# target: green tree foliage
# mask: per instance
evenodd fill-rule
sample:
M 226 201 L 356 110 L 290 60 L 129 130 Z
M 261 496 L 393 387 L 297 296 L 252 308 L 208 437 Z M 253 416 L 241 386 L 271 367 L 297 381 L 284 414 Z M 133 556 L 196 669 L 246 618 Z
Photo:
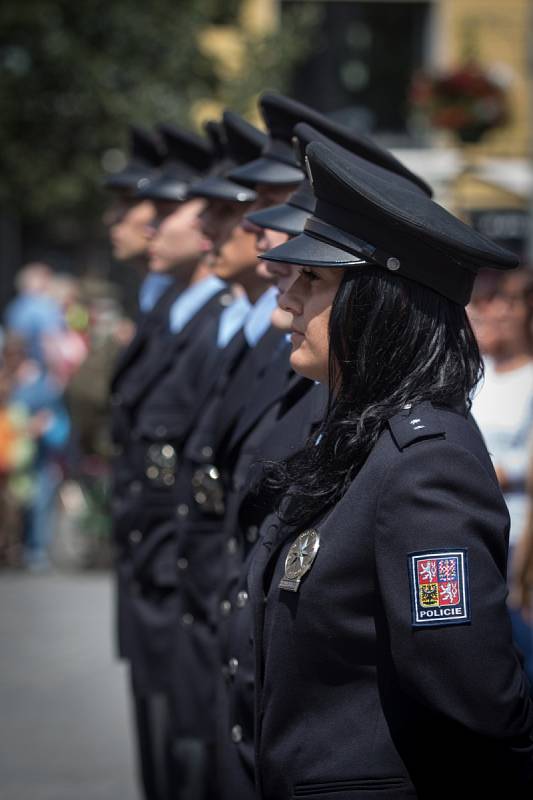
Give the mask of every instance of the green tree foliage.
M 153 0 L 149 3 L 133 3 L 129 0 L 5 0 L 0 6 L 0 206 L 23 217 L 42 221 L 57 215 L 88 221 L 97 215 L 101 198 L 102 154 L 109 148 L 125 146 L 127 125 L 132 122 L 149 126 L 163 120 L 191 124 L 190 111 L 197 101 L 215 98 L 239 111 L 249 109 L 252 97 L 266 86 L 283 89 L 290 66 L 303 50 L 297 45 L 305 41 L 305 16 L 286 20 L 282 31 L 259 42 L 252 36 L 244 37 L 245 67 L 238 76 L 223 76 L 215 61 L 198 48 L 198 35 L 210 25 L 232 25 L 238 20 L 240 0 Z

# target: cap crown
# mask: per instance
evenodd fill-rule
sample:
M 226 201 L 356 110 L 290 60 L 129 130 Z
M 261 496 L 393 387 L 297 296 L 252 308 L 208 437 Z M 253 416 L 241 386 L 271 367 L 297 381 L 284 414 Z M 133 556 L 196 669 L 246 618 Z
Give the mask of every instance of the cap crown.
M 226 155 L 227 149 L 227 143 L 225 129 L 221 121 L 209 120 L 203 126 L 212 149 L 213 156 L 213 160 L 217 161 L 221 159 Z
M 207 140 L 191 131 L 167 123 L 157 126 L 164 140 L 167 150 L 166 163 L 171 162 L 176 163 L 188 168 L 193 173 L 202 173 L 208 169 L 213 159 L 213 150 Z
M 383 236 L 389 236 L 392 243 L 403 236 L 420 238 L 423 242 L 436 247 L 444 248 L 467 268 L 476 270 L 481 266 L 500 268 L 516 266 L 516 257 L 459 220 L 433 201 L 422 194 L 409 191 L 403 181 L 396 180 L 394 176 L 385 179 L 381 173 L 366 171 L 347 154 L 322 142 L 312 142 L 306 152 L 314 190 L 317 200 L 317 212 L 330 216 L 337 209 L 339 213 L 340 227 L 347 225 L 347 229 L 362 233 L 363 223 L 358 221 L 361 217 L 387 226 L 383 229 Z
M 362 168 L 355 159 L 341 149 L 319 142 L 312 142 L 306 149 L 308 167 L 317 201 L 314 216 L 307 221 L 306 228 L 312 235 L 313 219 L 325 222 L 332 230 L 331 238 L 335 243 L 342 239 L 342 231 L 362 240 L 389 259 L 393 269 L 402 275 L 425 285 L 459 303 L 468 302 L 474 278 L 480 267 L 507 269 L 518 265 L 515 256 L 463 223 L 425 195 L 406 188 L 404 180 L 392 174 L 385 178 L 381 172 Z
M 223 124 L 226 136 L 228 153 L 236 164 L 243 164 L 253 160 L 259 157 L 268 139 L 267 135 L 251 124 L 234 112 L 228 110 L 223 113 Z
M 274 92 L 266 92 L 261 95 L 259 102 L 260 110 L 271 138 L 285 141 L 290 144 L 292 140 L 294 127 L 300 122 L 306 122 L 320 130 L 327 119 L 322 113 L 296 100 Z
M 129 147 L 130 161 L 148 168 L 157 168 L 163 163 L 166 153 L 165 145 L 161 137 L 155 132 L 153 132 L 139 126 L 132 125 L 129 129 Z
M 379 174 L 380 170 L 384 179 L 390 173 L 394 173 L 404 179 L 406 188 L 420 190 L 431 198 L 432 190 L 424 180 L 411 171 L 397 159 L 394 155 L 371 140 L 355 131 L 332 122 L 325 117 L 322 125 L 316 127 L 304 122 L 297 124 L 294 129 L 295 145 L 297 149 L 297 158 L 304 164 L 306 148 L 311 142 L 316 141 L 328 144 L 334 143 L 353 154 L 357 159 L 361 168 L 366 164 L 376 167 Z

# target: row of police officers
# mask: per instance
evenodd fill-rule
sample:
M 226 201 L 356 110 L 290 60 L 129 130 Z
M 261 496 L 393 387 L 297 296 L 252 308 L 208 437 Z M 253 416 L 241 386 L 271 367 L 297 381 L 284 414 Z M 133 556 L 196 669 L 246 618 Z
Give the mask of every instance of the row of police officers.
M 432 200 L 430 186 L 374 141 L 285 96 L 266 92 L 258 102 L 266 133 L 229 110 L 200 136 L 177 126 L 161 125 L 153 132 L 132 128 L 129 163 L 106 181 L 113 198 L 108 218 L 114 256 L 143 270 L 135 334 L 117 362 L 110 392 L 114 444 L 113 503 L 119 653 L 129 664 L 142 787 L 147 800 L 252 800 L 404 798 L 476 795 L 526 797 L 533 788 L 533 708 L 505 609 L 507 514 L 487 452 L 468 406 L 480 369 L 479 355 L 464 310 L 479 267 L 515 267 L 514 257 L 457 220 Z

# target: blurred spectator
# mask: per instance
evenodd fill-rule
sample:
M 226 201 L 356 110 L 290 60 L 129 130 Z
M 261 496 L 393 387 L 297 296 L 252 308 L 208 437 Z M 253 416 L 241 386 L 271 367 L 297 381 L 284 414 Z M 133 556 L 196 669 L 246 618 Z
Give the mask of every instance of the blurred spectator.
M 64 274 L 57 274 L 52 277 L 49 288 L 50 297 L 56 302 L 60 310 L 62 321 L 61 328 L 44 333 L 42 344 L 47 366 L 61 385 L 66 385 L 68 381 L 78 369 L 88 355 L 89 345 L 88 339 L 89 313 L 85 305 L 81 302 L 80 291 L 80 281 L 75 277 Z
M 17 274 L 16 281 L 17 295 L 6 308 L 4 319 L 6 331 L 18 334 L 26 343 L 28 356 L 40 363 L 44 363 L 45 356 L 43 343 L 45 336 L 58 333 L 64 328 L 63 318 L 59 304 L 51 295 L 51 286 L 53 278 L 53 273 L 49 266 L 40 262 L 32 262 L 21 268 Z
M 125 322 L 112 285 L 102 279 L 91 277 L 82 280 L 81 289 L 88 322 L 85 337 L 87 345 L 87 355 L 80 367 L 72 376 L 66 389 L 66 396 L 76 441 L 81 458 L 96 456 L 107 459 L 110 455 L 111 445 L 109 430 L 109 385 L 116 358 L 123 346 L 124 324 L 128 329 L 125 336 L 129 339 L 131 335 L 131 323 Z
M 28 433 L 28 415 L 24 410 L 11 402 L 14 373 L 25 356 L 23 341 L 14 335 L 6 338 L 3 348 L 3 356 L 0 368 L 0 565 L 13 567 L 22 564 L 23 516 L 23 508 L 31 489 L 31 479 L 28 471 L 34 459 L 34 444 Z
M 528 513 L 528 497 L 527 484 L 533 416 L 533 353 L 532 342 L 533 274 L 529 269 L 519 269 L 507 275 L 489 273 L 481 274 L 469 309 L 470 317 L 485 361 L 485 374 L 483 383 L 474 399 L 472 411 L 485 439 L 510 515 L 509 583 L 513 590 L 517 574 L 517 545 L 525 531 Z M 525 656 L 529 677 L 533 682 L 533 630 L 518 607 L 510 606 L 515 640 Z
M 38 570 L 48 567 L 48 546 L 53 530 L 53 508 L 55 495 L 62 473 L 60 464 L 68 439 L 70 428 L 69 420 L 61 396 L 61 390 L 39 361 L 27 356 L 26 341 L 10 336 L 6 337 L 3 354 L 4 376 L 9 383 L 6 393 L 8 398 L 7 405 L 11 414 L 15 413 L 18 420 L 18 428 L 25 443 L 21 450 L 26 453 L 24 475 L 18 475 L 18 479 L 12 474 L 10 483 L 15 487 L 17 499 L 23 506 L 23 562 L 29 569 Z

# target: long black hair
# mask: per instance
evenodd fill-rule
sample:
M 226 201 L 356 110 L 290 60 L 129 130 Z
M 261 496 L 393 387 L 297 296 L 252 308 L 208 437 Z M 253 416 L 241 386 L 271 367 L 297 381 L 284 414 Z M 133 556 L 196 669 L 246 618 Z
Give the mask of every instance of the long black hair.
M 308 525 L 341 498 L 364 463 L 390 418 L 410 404 L 426 401 L 461 408 L 466 415 L 470 407 L 472 392 L 482 375 L 482 363 L 477 344 L 464 308 L 417 283 L 374 267 L 361 267 L 353 270 L 346 270 L 333 302 L 329 324 L 329 379 L 330 393 L 327 411 L 320 429 L 301 451 L 284 461 L 265 463 L 261 490 L 276 498 L 281 518 L 288 524 Z

